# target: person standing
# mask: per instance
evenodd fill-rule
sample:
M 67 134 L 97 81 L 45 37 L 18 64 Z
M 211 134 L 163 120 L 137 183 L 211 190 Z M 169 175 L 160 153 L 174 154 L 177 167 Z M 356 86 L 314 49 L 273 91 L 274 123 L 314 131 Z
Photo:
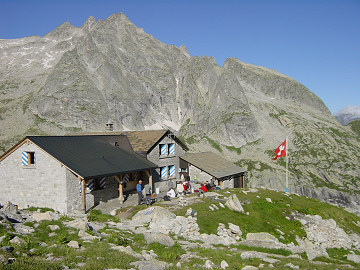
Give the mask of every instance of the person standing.
M 142 180 L 139 180 L 138 185 L 137 183 L 136 188 L 138 195 L 138 205 L 140 205 L 143 197 L 142 192 L 142 185 L 141 187 L 142 183 Z
M 149 206 L 151 205 L 151 185 L 150 187 L 149 183 L 147 183 L 144 188 L 145 190 L 145 196 L 146 194 L 145 201 L 146 205 Z

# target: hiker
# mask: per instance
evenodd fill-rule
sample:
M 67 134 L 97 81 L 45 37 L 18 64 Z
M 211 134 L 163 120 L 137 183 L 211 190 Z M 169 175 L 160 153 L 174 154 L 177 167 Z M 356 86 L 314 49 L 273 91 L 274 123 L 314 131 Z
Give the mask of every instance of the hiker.
M 184 191 L 184 187 L 182 183 L 183 182 L 179 182 L 177 185 L 176 191 L 177 189 L 178 194 L 182 194 Z
M 215 184 L 214 177 L 212 177 L 210 181 L 210 186 L 215 188 Z
M 184 190 L 184 194 L 189 193 L 190 193 L 190 189 L 189 182 L 185 182 L 183 185 Z
M 145 192 L 145 197 L 146 195 L 145 200 L 146 206 L 150 206 L 151 204 L 151 185 L 150 187 L 149 183 L 147 183 L 144 188 Z
M 207 180 L 205 184 L 207 190 L 211 190 L 212 187 L 211 186 Z
M 168 196 L 171 198 L 175 198 L 176 197 L 176 193 L 175 193 L 174 189 L 171 188 L 167 193 L 167 197 Z
M 207 192 L 207 188 L 205 184 L 201 184 L 203 185 L 199 188 L 199 192 L 204 193 L 202 192 Z
M 139 180 L 137 186 L 136 184 L 136 188 L 138 195 L 138 205 L 140 205 L 143 197 L 142 192 L 142 185 L 141 187 L 142 183 L 142 180 Z

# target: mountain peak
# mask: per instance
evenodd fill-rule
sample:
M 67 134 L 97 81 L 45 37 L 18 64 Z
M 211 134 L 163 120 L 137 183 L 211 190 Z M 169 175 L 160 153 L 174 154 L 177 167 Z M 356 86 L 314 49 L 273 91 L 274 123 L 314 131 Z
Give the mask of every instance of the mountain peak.
M 116 21 L 120 22 L 124 22 L 131 23 L 131 22 L 127 17 L 126 15 L 122 13 L 118 13 L 118 14 L 115 13 L 111 15 L 105 20 L 106 23 L 107 21 L 107 23 Z
M 90 16 L 84 23 L 81 28 L 87 31 L 91 31 L 95 26 L 97 22 L 96 23 L 96 19 L 92 16 Z

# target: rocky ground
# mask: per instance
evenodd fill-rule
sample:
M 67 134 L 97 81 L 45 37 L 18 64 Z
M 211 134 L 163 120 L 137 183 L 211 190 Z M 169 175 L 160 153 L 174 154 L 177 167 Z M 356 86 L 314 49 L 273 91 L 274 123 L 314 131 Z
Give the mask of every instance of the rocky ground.
M 151 213 L 145 206 L 128 206 L 112 211 L 112 215 L 102 213 L 98 210 L 93 210 L 86 214 L 77 214 L 65 216 L 47 209 L 32 208 L 19 211 L 9 202 L 0 209 L 0 263 L 4 269 L 194 269 L 360 269 L 360 218 L 337 207 L 308 198 L 268 190 L 242 189 L 206 193 L 203 197 L 189 195 L 177 198 L 167 202 L 156 202 Z

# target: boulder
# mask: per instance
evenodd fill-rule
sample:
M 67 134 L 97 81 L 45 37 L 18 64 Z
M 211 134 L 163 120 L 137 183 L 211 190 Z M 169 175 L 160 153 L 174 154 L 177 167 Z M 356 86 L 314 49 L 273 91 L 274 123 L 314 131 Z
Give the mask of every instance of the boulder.
M 60 230 L 60 227 L 57 225 L 48 225 L 47 227 L 52 231 Z
M 167 246 L 169 247 L 174 245 L 174 240 L 169 236 L 165 234 L 161 233 L 144 233 L 145 240 L 147 241 L 147 244 L 153 243 L 155 242 L 165 246 Z
M 244 210 L 239 200 L 235 194 L 232 194 L 225 203 L 225 204 L 230 210 L 242 213 L 244 213 Z
M 154 210 L 149 214 L 145 214 L 149 211 L 146 209 L 140 211 L 134 215 L 132 219 L 132 223 L 135 225 L 143 225 L 147 223 L 161 221 L 166 222 L 170 220 L 176 219 L 176 215 L 164 208 L 159 206 L 154 206 Z
M 209 260 L 206 260 L 205 265 L 204 263 L 204 268 L 207 269 L 213 269 L 214 265 L 215 266 L 213 262 Z
M 29 234 L 34 232 L 35 231 L 34 228 L 24 225 L 20 223 L 15 223 L 14 222 L 13 227 L 17 233 L 22 234 Z
M 18 214 L 18 210 L 16 206 L 9 201 L 7 202 L 6 202 L 2 209 L 3 212 L 13 214 Z
M 38 212 L 36 212 L 32 214 L 32 218 L 34 221 L 39 222 L 45 220 L 52 221 L 53 219 L 51 215 L 51 212 L 48 211 L 44 213 Z
M 142 259 L 142 255 L 137 253 L 129 246 L 125 247 L 123 246 L 116 246 L 109 248 L 115 250 L 116 250 L 124 253 L 129 255 L 140 259 L 141 257 Z
M 99 236 L 95 236 L 91 235 L 85 231 L 83 230 L 79 230 L 78 236 L 83 240 L 90 240 L 99 239 L 100 241 L 100 237 Z
M 155 260 L 143 261 L 138 261 L 130 263 L 130 265 L 136 266 L 138 270 L 162 270 L 166 269 L 167 265 L 167 263 L 153 259 Z
M 75 249 L 79 249 L 80 247 L 78 242 L 73 240 L 74 241 L 70 241 L 67 245 L 67 246 Z
M 225 260 L 223 260 L 220 265 L 221 269 L 225 269 L 230 266 L 228 264 Z
M 306 253 L 309 260 L 312 260 L 318 257 L 329 257 L 326 251 L 322 246 L 318 245 L 316 245 L 306 238 L 305 239 L 301 239 L 298 237 L 296 237 L 296 241 L 297 240 L 299 247 L 298 245 L 299 250 L 298 253 L 304 252 Z
M 243 267 L 242 270 L 258 270 L 258 268 L 254 266 L 246 265 L 248 266 Z
M 348 260 L 356 263 L 360 263 L 360 256 L 355 254 L 348 254 L 347 257 Z
M 90 229 L 87 218 L 79 218 L 72 221 L 64 222 L 64 224 L 65 226 L 70 227 L 77 229 L 86 231 L 86 230 Z
M 14 238 L 9 241 L 9 243 L 17 245 L 21 245 L 26 244 L 26 241 L 22 239 L 17 236 L 14 237 Z
M 230 232 L 241 237 L 242 236 L 242 232 L 239 226 L 235 225 L 231 223 L 228 223 L 229 227 L 229 229 L 232 231 Z
M 268 233 L 262 232 L 258 233 L 248 233 L 246 236 L 246 240 L 251 241 L 255 241 L 270 242 L 274 242 L 278 243 L 279 242 L 277 238 L 274 236 Z
M 241 253 L 241 258 L 244 260 L 252 258 L 258 258 L 263 259 L 267 257 L 268 255 L 268 254 L 260 252 L 254 251 L 246 251 Z

